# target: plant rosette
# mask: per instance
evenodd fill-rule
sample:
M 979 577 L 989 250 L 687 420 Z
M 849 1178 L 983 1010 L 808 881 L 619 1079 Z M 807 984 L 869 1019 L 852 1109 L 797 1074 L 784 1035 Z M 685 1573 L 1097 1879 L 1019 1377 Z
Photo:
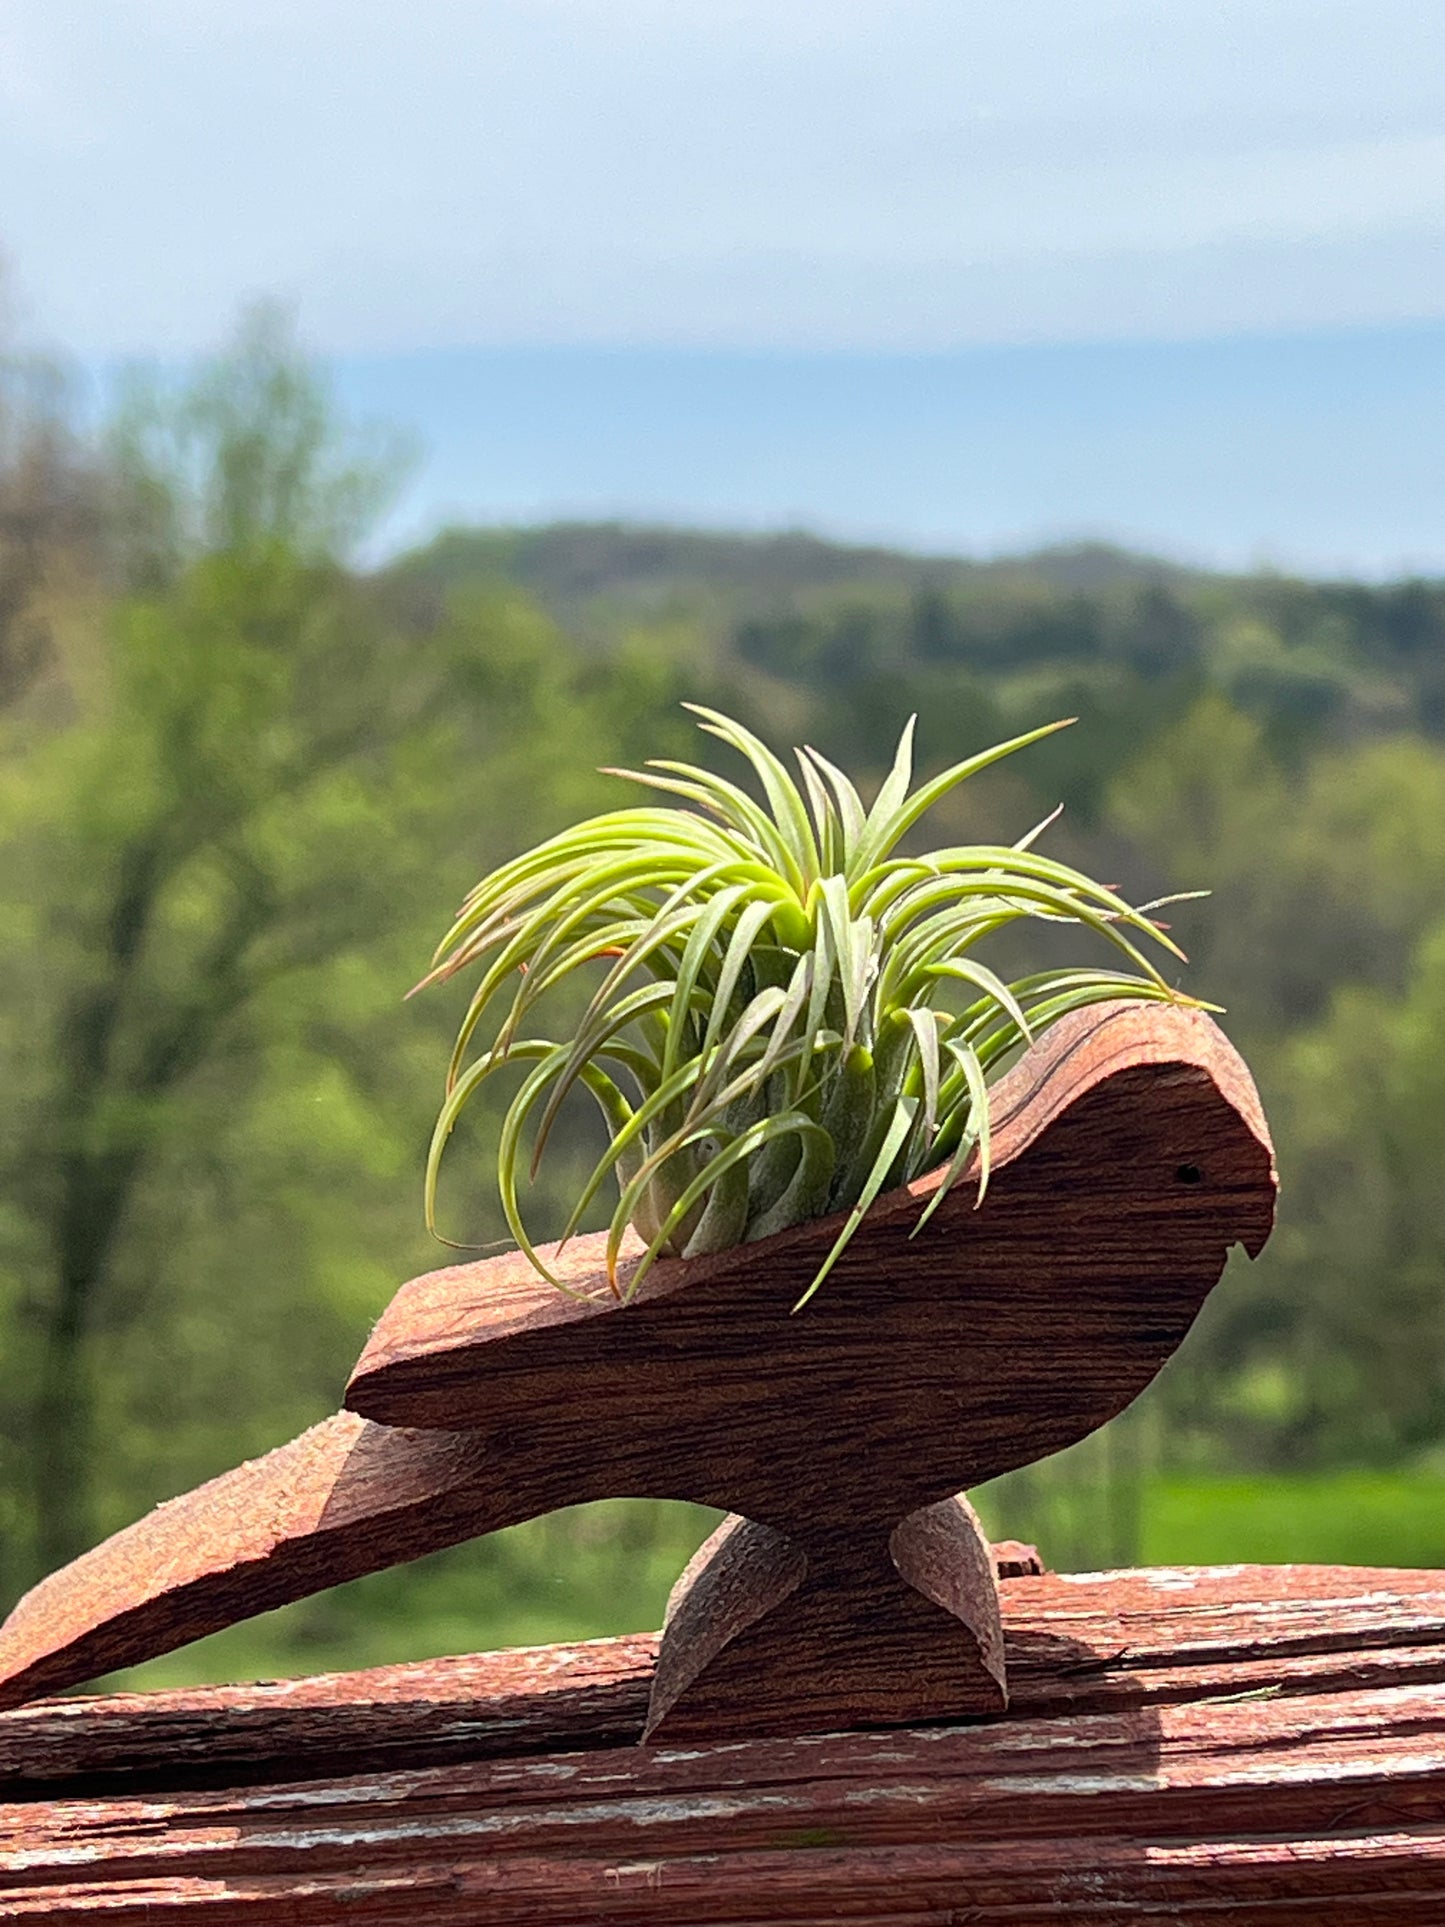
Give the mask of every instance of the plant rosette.
M 1170 984 L 1142 945 L 1184 956 L 1153 913 L 1177 896 L 1132 908 L 1114 890 L 1034 849 L 1058 811 L 1011 845 L 962 844 L 913 855 L 899 849 L 926 812 L 970 777 L 1067 725 L 1055 722 L 980 752 L 912 790 L 912 719 L 870 809 L 845 774 L 811 747 L 795 751 L 802 785 L 759 738 L 721 713 L 690 704 L 704 729 L 747 760 L 763 798 L 704 768 L 665 759 L 614 773 L 681 801 L 599 814 L 541 843 L 482 880 L 466 899 L 419 988 L 476 968 L 481 974 L 458 1033 L 425 1173 L 426 1222 L 435 1231 L 438 1172 L 445 1146 L 463 1110 L 488 1078 L 513 1068 L 525 1072 L 503 1118 L 497 1154 L 497 1186 L 509 1229 L 539 1275 L 567 1291 L 536 1249 L 519 1206 L 519 1172 L 537 1173 L 563 1103 L 579 1084 L 597 1101 L 609 1139 L 574 1200 L 561 1240 L 572 1238 L 610 1181 L 617 1187 L 605 1251 L 613 1293 L 624 1232 L 633 1225 L 645 1247 L 624 1288 L 630 1295 L 657 1258 L 717 1252 L 835 1212 L 847 1215 L 798 1305 L 820 1286 L 880 1193 L 942 1165 L 947 1168 L 913 1229 L 917 1236 L 964 1170 L 975 1167 L 981 1203 L 990 1173 L 989 1086 L 1020 1051 L 1070 1011 L 1112 1000 L 1150 1000 L 1208 1009 Z M 1129 969 L 1053 968 L 1006 981 L 979 955 L 1003 930 L 1024 920 L 1074 925 L 1119 953 Z M 569 1038 L 537 1034 L 536 1013 L 589 972 L 598 980 Z

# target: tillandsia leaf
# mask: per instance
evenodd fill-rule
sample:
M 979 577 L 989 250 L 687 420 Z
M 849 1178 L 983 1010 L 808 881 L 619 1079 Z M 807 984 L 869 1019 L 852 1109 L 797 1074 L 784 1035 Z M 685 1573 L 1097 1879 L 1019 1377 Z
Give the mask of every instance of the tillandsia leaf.
M 586 1294 L 576 1292 L 547 1268 L 532 1245 L 516 1203 L 513 1176 L 515 1169 L 515 1136 L 509 1140 L 508 1126 L 516 1115 L 518 1129 L 531 1100 L 545 1087 L 561 1049 L 546 1040 L 525 1040 L 513 1045 L 511 1060 L 541 1059 L 509 1109 L 498 1157 L 499 1191 L 507 1221 L 519 1246 L 540 1275 L 572 1297 L 585 1300 Z M 435 1215 L 436 1193 L 441 1154 L 462 1107 L 477 1086 L 495 1066 L 489 1057 L 476 1062 L 445 1104 L 435 1127 L 426 1167 L 425 1200 L 427 1226 L 436 1236 Z M 615 1133 L 624 1130 L 631 1121 L 631 1109 L 620 1090 L 595 1062 L 585 1067 L 584 1082 L 597 1100 L 607 1124 Z
M 742 1156 L 717 1175 L 710 1174 L 706 1167 L 702 1173 L 704 1208 L 696 1226 L 686 1241 L 681 1256 L 692 1257 L 728 1249 L 743 1241 L 749 1225 L 749 1180 L 747 1157 Z M 660 1236 L 662 1226 L 652 1236 Z
M 1016 851 L 1023 851 L 1031 848 L 1038 838 L 1062 817 L 1064 805 L 1058 804 L 1011 846 Z M 1151 906 L 1140 906 L 1145 909 Z
M 758 993 L 739 1015 L 736 1022 L 714 1051 L 698 1060 L 705 1065 L 688 1114 L 689 1125 L 727 1105 L 763 1081 L 767 1074 L 758 1055 L 748 1061 L 750 1047 L 759 1048 L 755 1042 L 786 1008 L 786 994 L 774 985 Z M 769 1068 L 781 1060 L 781 1051 L 769 1058 Z
M 1123 902 L 1116 893 L 1066 865 L 1008 845 L 946 848 L 920 860 L 897 859 L 871 874 L 879 879 L 876 895 L 866 897 L 862 907 L 885 923 L 891 936 L 935 903 L 947 903 L 951 892 L 993 893 L 1004 898 L 1022 898 L 1029 892 L 1046 891 L 1052 895 L 1032 898 L 1068 920 L 1087 904 L 1109 919 L 1139 928 L 1181 958 L 1179 948 L 1142 912 Z
M 818 915 L 819 894 L 816 889 L 810 896 L 809 908 L 812 918 L 813 944 L 811 960 L 810 986 L 805 1025 L 809 1034 L 815 1034 L 826 1024 L 833 989 L 836 964 L 836 951 L 831 923 L 824 917 Z
M 772 818 L 742 790 L 707 771 L 688 764 L 659 759 L 649 763 L 644 771 L 617 769 L 603 771 L 664 792 L 678 795 L 715 815 L 727 831 L 751 838 L 781 872 L 790 869 L 789 849 Z M 789 887 L 798 891 L 804 881 L 799 871 L 788 877 Z
M 673 994 L 667 983 L 656 983 L 637 990 L 579 1031 L 553 1079 L 551 1092 L 537 1128 L 531 1160 L 531 1176 L 535 1178 L 549 1135 L 568 1092 L 609 1040 L 619 1031 L 646 1012 L 671 1003 Z
M 872 1076 L 872 1106 L 866 1129 L 857 1137 L 853 1157 L 846 1168 L 840 1170 L 834 1203 L 839 1206 L 855 1201 L 870 1177 L 891 1123 L 897 1103 L 902 1098 L 909 1065 L 917 1045 L 910 1026 L 903 1012 L 892 1012 L 880 1024 L 873 1055 Z
M 915 1036 L 922 1079 L 924 1125 L 930 1137 L 937 1130 L 940 1080 L 939 1024 L 938 1014 L 928 1009 L 911 1008 L 905 1013 Z
M 748 1222 L 746 1241 L 754 1242 L 797 1224 L 821 1216 L 826 1210 L 836 1164 L 836 1148 L 830 1135 L 822 1126 L 798 1124 L 799 1153 L 786 1187 L 770 1206 L 755 1211 Z M 792 1116 L 801 1118 L 806 1114 L 794 1112 Z
M 594 994 L 582 1020 L 585 1025 L 614 999 L 622 984 L 658 951 L 670 947 L 681 950 L 704 911 L 698 904 L 684 901 L 682 891 L 675 891 L 629 942 L 615 944 L 619 954 Z M 529 976 L 537 976 L 536 963 L 529 967 Z M 594 955 L 607 953 L 594 950 Z
M 933 1196 L 915 1225 L 912 1235 L 916 1235 L 923 1229 L 967 1164 L 976 1144 L 979 1160 L 979 1179 L 975 1205 L 981 1205 L 988 1186 L 991 1156 L 991 1124 L 985 1074 L 977 1054 L 967 1046 L 951 1042 L 946 1047 L 963 1074 L 967 1091 L 967 1123 L 956 1153 Z
M 703 1038 L 702 1049 L 705 1056 L 717 1044 L 732 1007 L 732 1002 L 750 955 L 769 919 L 766 905 L 751 902 L 741 910 L 727 940 L 727 946 L 714 990 L 712 1004 Z
M 851 881 L 856 861 L 856 853 L 866 828 L 867 816 L 856 788 L 846 776 L 811 746 L 805 746 L 799 755 L 807 758 L 821 773 L 830 785 L 837 800 L 839 821 L 842 835 L 842 869 Z
M 766 1047 L 757 1067 L 757 1077 L 760 1083 L 770 1074 L 791 1038 L 810 993 L 813 977 L 813 957 L 805 955 L 797 960 L 792 979 L 779 1006 Z
M 846 1186 L 848 1177 L 866 1142 L 876 1107 L 878 1082 L 873 1054 L 867 1047 L 856 1043 L 844 1055 L 835 1076 L 831 1080 L 820 1121 L 835 1146 L 834 1171 L 827 1204 L 829 1210 L 849 1201 Z
M 872 974 L 873 920 L 865 915 L 856 919 L 851 915 L 846 879 L 841 876 L 822 878 L 818 886 L 820 923 L 826 920 L 830 931 L 831 949 L 836 961 L 843 999 L 845 1020 L 844 1041 L 850 1048 L 857 1035 Z
M 1072 725 L 1076 719 L 1070 718 L 1052 723 L 1005 742 L 953 766 L 924 786 L 905 802 L 901 797 L 888 818 L 880 827 L 881 840 L 876 850 L 870 847 L 868 860 L 875 862 L 892 850 L 902 838 L 935 804 L 969 777 L 1044 738 Z
M 673 1134 L 659 1151 L 649 1151 L 644 1134 L 667 1115 L 667 1111 L 687 1095 L 702 1073 L 701 1060 L 687 1060 L 665 1081 L 652 1090 L 615 1131 L 605 1151 L 582 1188 L 564 1233 L 564 1241 L 574 1233 L 582 1216 L 611 1172 L 621 1173 L 625 1161 L 631 1174 L 622 1181 L 618 1211 L 623 1222 L 642 1196 L 654 1170 L 676 1147 Z
M 906 1002 L 921 989 L 920 974 L 928 965 L 963 947 L 972 923 L 971 911 L 945 913 L 898 940 L 885 968 L 884 995 L 890 1001 Z M 1135 943 L 1119 927 L 1119 920 L 1105 916 L 1087 904 L 1066 898 L 1046 885 L 1019 884 L 1009 892 L 1018 916 L 1028 914 L 1025 905 L 1034 905 L 1034 915 L 1084 925 L 1120 951 L 1161 986 L 1165 980 Z M 963 896 L 981 896 L 993 901 L 987 882 L 960 884 Z M 1156 941 L 1167 943 L 1166 937 L 1156 932 Z
M 499 1203 L 517 1244 L 541 1275 L 566 1288 L 523 1225 L 518 1172 L 537 1174 L 572 1089 L 589 1088 L 609 1136 L 574 1200 L 562 1236 L 571 1238 L 611 1177 L 618 1191 L 605 1247 L 612 1286 L 629 1224 L 645 1242 L 629 1291 L 660 1254 L 698 1255 L 840 1209 L 844 1221 L 800 1305 L 824 1282 L 880 1190 L 940 1165 L 942 1174 L 914 1229 L 920 1233 L 963 1172 L 976 1168 L 981 1202 L 990 1170 L 989 1084 L 1021 1050 L 1072 1009 L 1120 998 L 1192 1003 L 1168 983 L 1144 946 L 1183 955 L 1153 913 L 1177 897 L 1132 907 L 1112 888 L 1034 851 L 1056 811 L 1011 845 L 953 845 L 919 857 L 893 854 L 929 809 L 970 776 L 1065 726 L 1051 723 L 961 761 L 911 792 L 912 721 L 869 809 L 845 774 L 812 747 L 795 751 L 801 782 L 755 734 L 714 709 L 695 708 L 702 730 L 741 758 L 762 796 L 699 765 L 660 760 L 623 776 L 676 801 L 608 812 L 557 834 L 483 878 L 462 903 L 421 985 L 473 970 L 479 975 L 460 1025 L 425 1172 L 426 1220 L 434 1227 L 439 1161 L 461 1113 L 490 1078 L 513 1065 L 522 1077 L 503 1115 L 496 1162 Z M 1004 930 L 1033 922 L 1070 925 L 1119 954 L 1130 970 L 1054 969 L 1007 981 L 974 953 Z M 559 1010 L 556 1038 L 531 1035 L 539 1012 Z
M 762 1030 L 782 993 L 773 988 L 761 993 L 740 1021 L 737 1032 L 744 1033 L 733 1056 L 724 1063 L 721 1053 L 700 1077 L 701 1059 L 686 1064 L 640 1106 L 620 1138 L 629 1142 L 643 1126 L 656 1129 L 638 1178 L 645 1182 L 670 1158 L 715 1130 L 726 1130 L 729 1108 L 756 1095 L 763 1087 L 755 1054 L 749 1059 L 744 1046 L 753 1043 L 757 1033 Z M 777 1069 L 783 1069 L 811 1048 L 807 1042 L 796 1041 L 778 1056 Z M 691 1081 L 698 1086 L 688 1107 L 678 1120 L 676 1111 Z M 719 1083 L 724 1068 L 743 1059 L 743 1066 L 729 1082 Z M 625 1221 L 626 1213 L 619 1204 L 620 1218 Z
M 895 820 L 900 818 L 912 772 L 912 746 L 917 717 L 912 715 L 906 723 L 898 744 L 893 764 L 869 812 L 859 846 L 855 853 L 855 863 L 861 867 L 878 859 L 897 839 L 894 829 Z
M 1030 1010 L 1030 1019 L 1036 1033 L 1043 1031 L 1072 1011 L 1105 1002 L 1122 1000 L 1163 1002 L 1218 1013 L 1221 1006 L 1186 996 L 1168 986 L 1140 980 L 1121 973 L 1080 973 L 1081 981 L 1033 1003 Z
M 710 859 L 733 853 L 748 859 L 752 852 L 731 844 L 716 826 L 678 811 L 634 809 L 612 813 L 554 837 L 486 880 L 470 893 L 434 956 L 433 978 L 459 968 L 459 960 L 472 960 L 466 942 L 484 937 L 492 923 L 507 923 L 521 906 L 553 886 L 592 872 L 607 851 L 656 848 L 661 862 L 667 857 L 694 861 L 705 850 Z
M 626 902 L 625 885 L 642 880 L 655 889 L 668 880 L 669 861 L 652 863 L 632 852 L 624 859 L 593 867 L 589 890 L 556 906 L 551 900 L 510 922 L 503 933 L 504 946 L 488 968 L 468 1010 L 452 1059 L 454 1070 L 490 1002 L 523 964 L 527 968 L 500 1037 L 516 1030 L 529 1001 L 528 983 L 543 980 L 542 966 L 561 948 L 565 936 L 582 929 L 581 948 L 561 953 L 579 963 L 589 961 L 630 926 L 616 922 L 618 905 Z M 633 921 L 645 936 L 658 913 L 653 903 L 639 897 L 627 906 L 634 911 Z M 610 916 L 613 921 L 585 929 L 590 919 Z M 712 877 L 716 866 L 706 866 L 702 874 Z
M 677 971 L 673 1001 L 669 1011 L 667 1041 L 662 1062 L 663 1076 L 671 1075 L 684 1044 L 684 1023 L 695 993 L 700 994 L 706 1007 L 711 1010 L 711 997 L 701 987 L 703 972 L 726 920 L 746 897 L 745 885 L 731 884 L 718 891 L 701 911 L 689 934 Z
M 815 828 L 820 857 L 820 874 L 825 875 L 842 872 L 846 848 L 842 827 L 836 806 L 816 767 L 803 750 L 799 749 L 795 753 Z
M 649 1244 L 628 1282 L 627 1297 L 631 1298 L 658 1255 L 689 1212 L 706 1193 L 734 1165 L 755 1153 L 759 1147 L 788 1132 L 816 1132 L 820 1128 L 804 1114 L 791 1112 L 763 1120 L 722 1146 L 678 1196 L 661 1228 Z M 617 1261 L 625 1228 L 614 1219 L 607 1246 L 608 1278 L 615 1283 Z M 699 1134 L 700 1141 L 708 1134 Z
M 879 1151 L 843 1227 L 815 1276 L 793 1307 L 795 1312 L 803 1308 L 822 1285 L 851 1240 L 867 1210 L 879 1194 L 898 1154 L 912 1127 L 917 1110 L 917 1099 L 899 1098 L 888 1123 Z
M 806 808 L 785 766 L 755 735 L 719 712 L 691 702 L 683 706 L 703 719 L 702 728 L 743 754 L 753 766 L 765 790 L 771 813 L 799 871 L 800 892 L 820 874 L 820 858 Z
M 925 974 L 935 978 L 967 982 L 984 991 L 986 999 L 990 999 L 1013 1019 L 1025 1041 L 1032 1042 L 1032 1029 L 1028 1018 L 1013 989 L 987 967 L 966 958 L 952 957 L 943 962 L 927 966 Z

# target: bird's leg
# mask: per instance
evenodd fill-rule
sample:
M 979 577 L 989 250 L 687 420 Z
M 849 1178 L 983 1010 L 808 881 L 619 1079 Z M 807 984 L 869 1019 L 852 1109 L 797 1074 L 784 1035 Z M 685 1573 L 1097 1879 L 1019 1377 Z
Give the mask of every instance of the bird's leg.
M 1002 1712 L 1007 1702 L 994 1554 L 968 1501 L 960 1496 L 921 1509 L 893 1526 L 856 1519 L 813 1524 L 794 1535 L 734 1515 L 703 1546 L 675 1588 L 668 1609 L 644 1736 L 649 1739 L 734 1738 Z

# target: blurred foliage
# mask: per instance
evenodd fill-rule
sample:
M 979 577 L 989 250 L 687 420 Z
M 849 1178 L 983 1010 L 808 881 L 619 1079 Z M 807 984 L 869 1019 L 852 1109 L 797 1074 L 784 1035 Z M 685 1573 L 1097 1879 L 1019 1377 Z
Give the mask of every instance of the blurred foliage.
M 984 839 L 1066 803 L 1049 848 L 1137 899 L 1208 885 L 1214 899 L 1175 912 L 1193 990 L 1224 1002 L 1277 1129 L 1284 1186 L 1279 1232 L 1257 1265 L 1235 1261 L 1178 1359 L 1122 1423 L 983 1495 L 994 1529 L 1039 1540 L 1056 1564 L 1198 1557 L 1445 1558 L 1427 1494 L 1445 1433 L 1445 588 L 1205 576 L 1095 546 L 983 564 L 843 547 L 801 535 L 749 538 L 603 526 L 452 533 L 376 572 L 353 560 L 397 473 L 387 445 L 351 431 L 277 319 L 260 314 L 192 381 L 132 384 L 103 433 L 81 431 L 56 373 L 0 344 L 0 1158 L 0 1581 L 8 1595 L 100 1533 L 330 1411 L 369 1322 L 404 1276 L 445 1258 L 421 1233 L 420 1174 L 458 1004 L 402 996 L 427 966 L 427 942 L 479 872 L 619 795 L 596 766 L 693 752 L 682 697 L 717 703 L 775 741 L 809 741 L 858 776 L 881 776 L 906 714 L 918 710 L 924 772 L 1063 714 L 1081 721 L 939 812 L 947 837 Z M 533 1525 L 294 1609 L 166 1666 L 285 1669 L 652 1622 L 703 1516 L 625 1503 Z M 486 1105 L 458 1144 L 446 1222 L 479 1245 L 503 1235 L 487 1177 L 498 1112 Z M 584 1113 L 570 1122 L 540 1230 L 595 1140 Z
M 634 679 L 656 699 L 656 678 L 622 670 L 605 691 L 575 672 L 546 619 L 503 591 L 467 596 L 424 633 L 398 633 L 363 580 L 344 566 L 336 504 L 380 499 L 383 478 L 340 459 L 321 387 L 264 317 L 189 389 L 128 399 L 125 433 L 111 441 L 112 499 L 148 501 L 138 560 L 126 559 L 135 518 L 113 525 L 120 586 L 95 594 L 94 627 L 66 665 L 72 715 L 61 728 L 13 710 L 0 764 L 4 907 L 0 943 L 9 1095 L 0 1150 L 7 1176 L 0 1225 L 11 1395 L 6 1399 L 7 1583 L 56 1563 L 132 1513 L 138 1497 L 186 1482 L 334 1407 L 342 1367 L 400 1271 L 426 1263 L 415 1190 L 450 1013 L 400 1006 L 438 909 L 538 823 L 553 827 L 591 797 L 594 749 L 618 745 Z M 480 1235 L 498 1235 L 490 1205 L 474 1215 Z

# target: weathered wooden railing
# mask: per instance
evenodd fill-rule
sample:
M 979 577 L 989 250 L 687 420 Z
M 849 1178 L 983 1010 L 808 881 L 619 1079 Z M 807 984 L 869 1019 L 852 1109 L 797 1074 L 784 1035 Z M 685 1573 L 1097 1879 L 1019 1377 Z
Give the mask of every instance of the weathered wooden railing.
M 1241 1567 L 1005 1580 L 1000 1588 L 1012 1706 L 1004 1718 L 867 1732 L 639 1748 L 658 1642 L 641 1636 L 260 1686 L 43 1703 L 0 1716 L 0 1920 L 115 1927 L 582 1927 L 585 1922 L 714 1923 L 877 1921 L 900 1927 L 1066 1927 L 1070 1923 L 1438 1923 L 1445 1920 L 1445 1574 L 1354 1569 Z

